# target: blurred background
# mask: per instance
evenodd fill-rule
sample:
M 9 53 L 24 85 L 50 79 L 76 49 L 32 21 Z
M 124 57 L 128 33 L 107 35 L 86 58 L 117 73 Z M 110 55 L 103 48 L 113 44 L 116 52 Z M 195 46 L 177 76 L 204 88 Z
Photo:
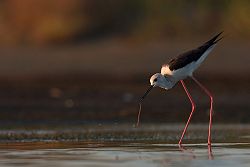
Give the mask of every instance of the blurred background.
M 195 74 L 200 81 L 210 89 L 215 98 L 214 123 L 250 123 L 250 68 L 249 64 L 250 60 L 249 52 L 250 42 L 250 2 L 246 0 L 239 1 L 225 0 L 195 0 L 189 1 L 153 0 L 124 0 L 118 1 L 108 0 L 102 1 L 90 0 L 0 0 L 0 124 L 1 128 L 23 127 L 28 128 L 33 126 L 42 127 L 91 124 L 99 125 L 107 123 L 116 124 L 126 123 L 135 124 L 138 110 L 138 100 L 146 90 L 149 84 L 149 77 L 160 70 L 162 64 L 166 63 L 172 58 L 183 52 L 201 45 L 220 31 L 224 31 L 224 39 L 220 41 L 214 50 Z M 144 102 L 141 121 L 145 123 L 183 123 L 187 120 L 191 107 L 185 93 L 178 83 L 173 90 L 166 91 L 158 88 L 151 92 Z M 193 122 L 200 123 L 208 123 L 209 100 L 206 96 L 189 78 L 186 82 L 197 104 L 197 111 L 194 116 Z

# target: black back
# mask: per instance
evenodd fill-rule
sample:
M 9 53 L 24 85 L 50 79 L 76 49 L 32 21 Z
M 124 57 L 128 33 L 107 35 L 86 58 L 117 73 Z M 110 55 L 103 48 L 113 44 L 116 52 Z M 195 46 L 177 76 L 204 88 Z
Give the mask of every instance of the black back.
M 169 67 L 170 70 L 173 71 L 181 68 L 194 61 L 197 61 L 208 49 L 214 45 L 220 40 L 223 38 L 216 39 L 224 32 L 221 32 L 215 36 L 211 39 L 199 47 L 197 48 L 186 52 L 173 59 L 168 63 Z

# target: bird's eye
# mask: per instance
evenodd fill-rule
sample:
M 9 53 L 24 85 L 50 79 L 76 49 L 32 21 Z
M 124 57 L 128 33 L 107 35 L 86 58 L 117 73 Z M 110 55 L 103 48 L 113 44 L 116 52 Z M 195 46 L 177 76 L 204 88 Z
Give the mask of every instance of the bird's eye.
M 153 80 L 155 81 L 153 82 L 157 82 L 157 78 Z

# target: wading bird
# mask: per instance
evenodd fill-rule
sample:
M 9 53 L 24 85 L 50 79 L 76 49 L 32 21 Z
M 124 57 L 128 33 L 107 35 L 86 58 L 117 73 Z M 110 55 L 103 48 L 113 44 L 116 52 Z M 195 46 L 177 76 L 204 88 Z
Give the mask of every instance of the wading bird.
M 186 52 L 173 59 L 167 64 L 163 65 L 161 69 L 161 73 L 157 73 L 150 77 L 150 86 L 142 97 L 140 101 L 140 106 L 137 119 L 137 126 L 139 126 L 140 117 L 141 111 L 141 105 L 143 100 L 154 87 L 159 87 L 168 90 L 172 88 L 176 83 L 180 81 L 192 105 L 192 109 L 189 117 L 186 124 L 179 141 L 179 145 L 182 145 L 182 140 L 186 132 L 188 126 L 192 117 L 193 113 L 195 110 L 195 104 L 192 97 L 187 88 L 183 80 L 189 77 L 210 97 L 210 106 L 208 136 L 208 145 L 211 146 L 211 133 L 212 119 L 213 101 L 213 97 L 206 87 L 201 84 L 193 75 L 193 72 L 198 68 L 215 46 L 223 37 L 219 38 L 222 33 L 222 31 L 211 39 L 202 45 L 195 49 Z

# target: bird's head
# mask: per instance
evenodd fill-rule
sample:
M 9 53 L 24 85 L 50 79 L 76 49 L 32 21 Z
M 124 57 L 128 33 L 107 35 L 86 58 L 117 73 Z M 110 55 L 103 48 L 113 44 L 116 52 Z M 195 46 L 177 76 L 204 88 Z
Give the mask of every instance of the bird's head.
M 160 73 L 155 73 L 157 74 L 152 75 L 150 79 L 150 86 L 143 96 L 142 95 L 141 101 L 143 100 L 152 89 L 153 88 L 158 86 L 159 87 L 166 89 L 166 90 L 172 88 L 174 84 L 172 82 L 168 76 L 165 76 Z
M 162 83 L 163 83 L 165 79 L 163 75 L 159 73 L 155 73 L 157 74 L 152 75 L 150 79 L 150 82 L 151 86 L 156 87 L 156 86 L 160 86 L 161 84 Z
M 155 87 L 157 86 L 167 90 L 172 88 L 175 84 L 176 83 L 171 76 L 165 75 L 160 74 L 162 73 L 157 73 L 153 75 L 152 75 L 150 79 L 150 82 L 151 86 Z

